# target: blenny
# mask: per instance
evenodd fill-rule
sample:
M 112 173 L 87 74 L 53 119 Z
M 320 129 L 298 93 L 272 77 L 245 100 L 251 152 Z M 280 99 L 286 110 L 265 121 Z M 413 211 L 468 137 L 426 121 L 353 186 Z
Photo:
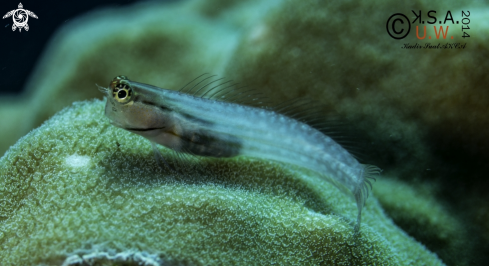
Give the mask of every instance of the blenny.
M 215 157 L 232 157 L 240 155 L 286 163 L 309 169 L 341 189 L 345 188 L 354 195 L 358 209 L 357 221 L 355 232 L 359 231 L 361 220 L 361 212 L 372 186 L 371 180 L 382 171 L 378 167 L 359 163 L 350 153 L 331 138 L 307 124 L 272 110 L 213 99 L 217 92 L 207 90 L 213 94 L 207 97 L 193 93 L 165 89 L 133 81 L 124 76 L 118 76 L 112 80 L 108 88 L 98 87 L 107 97 L 105 113 L 113 125 L 142 136 L 151 141 L 157 160 L 165 162 L 155 144 L 159 144 L 169 148 L 178 153 Z M 211 82 L 199 89 L 200 90 L 213 82 Z

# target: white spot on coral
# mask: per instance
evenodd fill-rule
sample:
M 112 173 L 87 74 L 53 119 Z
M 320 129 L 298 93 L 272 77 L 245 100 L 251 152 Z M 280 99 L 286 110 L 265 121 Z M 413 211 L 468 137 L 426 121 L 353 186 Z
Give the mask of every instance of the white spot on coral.
M 261 40 L 265 38 L 268 34 L 268 29 L 265 25 L 261 24 L 259 25 L 254 27 L 251 31 L 249 35 L 250 40 L 256 42 Z
M 314 218 L 327 218 L 327 216 L 323 214 L 309 210 L 308 213 L 308 214 Z
M 83 156 L 75 154 L 72 155 L 67 157 L 66 157 L 65 161 L 68 166 L 74 167 L 76 168 L 88 166 L 88 165 L 90 162 L 90 157 L 88 156 Z

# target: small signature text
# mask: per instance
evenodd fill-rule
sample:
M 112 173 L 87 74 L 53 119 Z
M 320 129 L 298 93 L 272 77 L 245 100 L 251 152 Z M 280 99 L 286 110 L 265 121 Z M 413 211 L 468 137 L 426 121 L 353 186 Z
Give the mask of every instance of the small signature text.
M 444 44 L 440 43 L 436 44 L 428 43 L 421 45 L 417 43 L 404 43 L 402 47 L 400 48 L 405 49 L 465 49 L 466 45 L 466 43 L 446 43 Z

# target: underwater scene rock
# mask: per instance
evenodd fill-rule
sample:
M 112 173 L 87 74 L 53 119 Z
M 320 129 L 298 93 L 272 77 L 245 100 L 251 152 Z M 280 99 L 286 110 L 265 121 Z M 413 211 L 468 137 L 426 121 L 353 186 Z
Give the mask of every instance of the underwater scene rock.
M 104 102 L 96 100 L 88 102 L 78 102 L 59 113 L 18 141 L 0 160 L 1 236 L 0 265 L 93 265 L 172 265 L 248 265 L 258 263 L 268 265 L 310 265 L 331 264 L 354 265 L 444 265 L 439 258 L 396 226 L 385 214 L 375 198 L 370 198 L 364 211 L 363 224 L 359 235 L 355 235 L 353 230 L 356 219 L 356 206 L 352 198 L 311 173 L 270 162 L 237 157 L 230 159 L 202 158 L 189 163 L 201 166 L 201 172 L 188 167 L 179 169 L 179 175 L 159 167 L 154 159 L 149 141 L 136 135 L 110 125 L 103 113 Z M 171 158 L 172 152 L 166 152 L 164 157 Z
M 0 153 L 7 151 L 1 161 L 1 243 L 11 262 L 62 264 L 70 255 L 74 266 L 79 256 L 85 255 L 99 261 L 131 260 L 143 263 L 204 264 L 247 263 L 241 255 L 254 241 L 274 248 L 250 251 L 255 261 L 262 258 L 282 264 L 323 264 L 329 261 L 353 264 L 369 263 L 410 265 L 446 263 L 450 265 L 486 265 L 489 240 L 488 173 L 489 146 L 488 35 L 489 28 L 485 20 L 489 13 L 488 4 L 475 1 L 368 1 L 253 1 L 192 0 L 167 3 L 144 2 L 127 7 L 96 10 L 65 24 L 51 42 L 28 83 L 26 96 L 18 99 L 0 99 L 0 116 L 5 126 L 0 127 Z M 191 173 L 184 179 L 173 179 L 155 167 L 149 143 L 143 139 L 113 128 L 99 113 L 100 102 L 78 104 L 60 114 L 27 136 L 23 136 L 75 101 L 102 97 L 95 84 L 106 86 L 116 75 L 126 75 L 132 79 L 165 88 L 177 90 L 202 73 L 215 74 L 259 91 L 274 104 L 304 97 L 314 100 L 312 109 L 335 115 L 348 124 L 348 133 L 364 140 L 354 144 L 364 152 L 361 162 L 377 165 L 384 169 L 365 208 L 361 239 L 354 240 L 350 234 L 355 205 L 349 197 L 335 191 L 314 176 L 271 163 L 240 158 L 223 161 L 204 160 L 198 164 L 214 165 L 204 177 Z M 463 38 L 458 34 L 448 42 L 467 43 L 466 49 L 403 49 L 403 44 L 420 42 L 413 35 L 401 41 L 392 40 L 386 32 L 386 21 L 391 14 L 401 12 L 413 16 L 410 10 L 437 10 L 437 17 L 442 18 L 448 8 L 459 19 L 461 10 L 471 10 L 471 38 Z M 226 216 L 242 229 L 229 228 L 224 235 L 239 247 L 234 250 L 216 233 Z M 253 208 L 275 209 L 251 222 L 242 217 L 254 212 L 241 206 L 249 201 Z M 189 218 L 184 214 L 187 204 L 197 209 L 208 205 L 216 215 L 208 217 L 204 211 L 195 211 L 200 218 Z M 293 229 L 268 233 L 268 224 L 290 223 Z M 154 236 L 157 242 L 164 234 L 175 241 L 151 245 L 143 238 Z M 357 256 L 355 252 L 367 252 L 369 245 L 376 255 Z M 159 214 L 166 209 L 181 210 L 180 214 Z M 299 237 L 294 226 L 309 228 Z M 342 250 L 328 261 L 331 250 Z M 198 237 L 184 232 L 207 232 Z M 138 216 L 139 225 L 129 223 Z M 67 129 L 78 128 L 84 135 Z M 256 239 L 248 239 L 256 229 Z M 123 208 L 135 210 L 126 215 Z M 285 250 L 295 250 L 289 255 L 284 255 Z M 152 192 L 161 196 L 147 198 Z M 74 124 L 56 124 L 56 120 Z M 283 246 L 290 237 L 290 247 Z M 159 219 L 170 224 L 155 223 Z M 402 246 L 401 252 L 391 252 Z

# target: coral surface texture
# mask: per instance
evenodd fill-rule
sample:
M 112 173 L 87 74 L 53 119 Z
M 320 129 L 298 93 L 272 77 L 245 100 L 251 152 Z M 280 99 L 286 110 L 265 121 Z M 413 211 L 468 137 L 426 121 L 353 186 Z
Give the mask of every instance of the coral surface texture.
M 197 159 L 186 164 L 198 164 L 199 171 L 183 168 L 176 174 L 159 167 L 153 156 L 150 143 L 141 137 L 110 125 L 103 113 L 104 103 L 99 100 L 88 102 L 79 102 L 62 111 L 17 142 L 0 160 L 0 243 L 2 247 L 0 265 L 85 265 L 90 262 L 105 265 L 112 263 L 146 263 L 150 265 L 249 265 L 257 263 L 287 265 L 444 265 L 438 257 L 394 225 L 374 198 L 370 198 L 364 211 L 363 224 L 359 235 L 355 235 L 353 229 L 356 219 L 356 206 L 353 200 L 332 185 L 309 173 L 270 162 L 256 161 L 238 157 L 231 159 Z

